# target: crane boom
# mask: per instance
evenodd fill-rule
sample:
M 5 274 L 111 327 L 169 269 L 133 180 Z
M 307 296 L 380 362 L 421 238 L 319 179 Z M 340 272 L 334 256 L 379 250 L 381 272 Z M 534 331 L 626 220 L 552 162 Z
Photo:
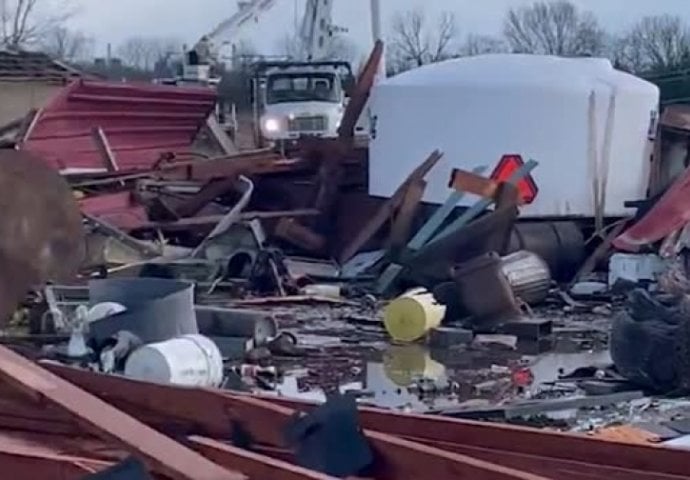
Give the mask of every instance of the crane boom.
M 249 22 L 253 20 L 257 20 L 259 16 L 272 8 L 275 4 L 277 0 L 253 0 L 251 1 L 242 1 L 238 2 L 238 11 L 234 15 L 217 25 L 216 28 L 206 35 L 212 43 L 220 37 L 232 38 Z
M 222 45 L 231 45 L 233 60 L 236 54 L 236 41 L 240 32 L 253 23 L 276 4 L 279 0 L 242 0 L 238 2 L 238 10 L 234 15 L 218 24 L 215 28 L 201 38 L 185 56 L 183 79 L 205 83 L 220 81 L 211 74 L 213 67 L 222 62 L 219 52 Z M 335 34 L 348 31 L 333 24 L 333 5 L 335 0 L 305 0 L 306 4 L 300 27 L 299 37 L 303 53 L 298 60 L 313 62 L 327 60 L 332 54 Z M 380 35 L 380 0 L 371 0 L 372 32 L 375 42 Z
M 230 44 L 233 49 L 233 55 L 235 46 L 234 41 L 238 35 L 252 20 L 258 21 L 259 16 L 269 10 L 276 4 L 277 0 L 252 0 L 250 1 L 238 1 L 238 10 L 234 15 L 220 23 L 210 32 L 204 35 L 194 46 L 193 51 L 197 57 L 197 63 L 202 64 L 214 64 L 219 62 L 219 56 L 218 52 L 221 44 Z
M 301 38 L 304 46 L 307 61 L 316 61 L 325 59 L 329 55 L 332 40 L 335 33 L 345 30 L 334 26 L 332 20 L 333 0 L 307 0 L 301 28 Z

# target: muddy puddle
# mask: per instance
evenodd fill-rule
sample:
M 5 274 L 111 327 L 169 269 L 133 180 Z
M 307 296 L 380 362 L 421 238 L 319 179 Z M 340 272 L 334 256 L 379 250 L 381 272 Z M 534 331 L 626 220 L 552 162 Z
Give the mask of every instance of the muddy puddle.
M 555 315 L 553 319 L 553 335 L 538 341 L 519 341 L 513 345 L 498 336 L 496 342 L 475 343 L 442 349 L 429 347 L 423 344 L 391 345 L 386 333 L 374 315 L 346 309 L 286 310 L 281 313 L 281 327 L 296 335 L 305 354 L 300 358 L 276 359 L 284 374 L 275 386 L 276 393 L 283 396 L 323 402 L 327 393 L 348 391 L 357 396 L 360 403 L 390 409 L 419 413 L 437 413 L 453 415 L 458 412 L 493 411 L 521 402 L 536 402 L 584 395 L 573 381 L 561 381 L 561 377 L 584 367 L 600 368 L 610 365 L 607 343 L 608 317 Z M 536 421 L 549 425 L 579 424 L 583 409 L 574 408 L 556 410 L 551 408 Z

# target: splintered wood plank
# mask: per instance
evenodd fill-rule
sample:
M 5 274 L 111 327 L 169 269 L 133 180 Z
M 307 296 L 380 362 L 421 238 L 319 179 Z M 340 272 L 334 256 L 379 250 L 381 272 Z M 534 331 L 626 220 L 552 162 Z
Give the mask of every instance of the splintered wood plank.
M 256 442 L 270 446 L 285 447 L 282 433 L 294 418 L 296 410 L 247 396 L 229 396 L 218 390 L 195 389 L 132 381 L 124 378 L 102 375 L 51 364 L 48 368 L 85 389 L 121 408 L 137 418 L 141 415 L 153 420 L 158 428 L 165 428 L 166 424 L 173 422 L 180 428 L 186 423 L 185 430 L 199 432 L 205 436 L 220 438 L 231 438 L 234 424 L 240 427 Z M 545 480 L 549 478 L 535 475 L 456 453 L 450 452 L 376 431 L 364 430 L 365 435 L 376 453 L 376 457 L 373 478 L 383 480 L 417 480 L 421 478 L 433 478 L 439 480 L 465 479 L 470 480 Z
M 438 162 L 442 157 L 442 153 L 438 150 L 436 150 L 410 174 L 389 199 L 381 206 L 377 212 L 365 225 L 352 240 L 342 251 L 339 259 L 341 264 L 345 263 L 360 251 L 365 245 L 378 231 L 400 206 L 403 203 L 408 186 L 413 182 L 423 179 L 426 175 Z
M 257 453 L 251 452 L 211 439 L 199 436 L 191 436 L 188 440 L 191 447 L 208 458 L 225 467 L 238 469 L 248 475 L 251 480 L 336 480 L 336 478 L 307 469 Z
M 427 185 L 426 180 L 420 179 L 409 184 L 407 191 L 391 228 L 390 241 L 390 249 L 399 249 L 405 246 L 409 239 L 413 221 L 418 210 Z
M 8 349 L 0 345 L 0 378 L 36 402 L 57 406 L 69 413 L 73 420 L 99 437 L 116 445 L 141 458 L 151 470 L 161 473 L 175 480 L 235 480 L 246 479 L 243 475 L 227 470 L 151 428 L 78 387 Z

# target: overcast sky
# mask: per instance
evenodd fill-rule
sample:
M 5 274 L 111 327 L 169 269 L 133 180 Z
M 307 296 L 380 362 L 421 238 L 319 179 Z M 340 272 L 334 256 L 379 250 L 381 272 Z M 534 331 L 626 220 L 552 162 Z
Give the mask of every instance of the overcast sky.
M 236 0 L 74 0 L 81 6 L 80 12 L 71 22 L 71 26 L 95 37 L 98 43 L 97 55 L 103 54 L 107 43 L 117 44 L 129 36 L 142 35 L 173 37 L 192 44 L 203 34 L 213 29 L 219 22 L 233 14 L 236 9 Z M 503 14 L 508 7 L 532 3 L 532 0 L 381 0 L 385 32 L 390 24 L 390 17 L 397 11 L 403 11 L 417 7 L 423 7 L 431 17 L 444 10 L 455 12 L 462 33 L 496 33 L 500 31 Z M 665 13 L 682 15 L 690 21 L 690 0 L 572 0 L 580 7 L 594 11 L 605 26 L 612 30 L 622 29 L 642 15 Z M 278 0 L 278 4 L 244 35 L 263 53 L 281 53 L 276 51 L 279 41 L 295 25 L 295 5 L 302 5 L 305 0 Z M 335 19 L 338 24 L 349 29 L 349 33 L 363 51 L 367 51 L 371 40 L 369 17 L 369 0 L 336 0 Z

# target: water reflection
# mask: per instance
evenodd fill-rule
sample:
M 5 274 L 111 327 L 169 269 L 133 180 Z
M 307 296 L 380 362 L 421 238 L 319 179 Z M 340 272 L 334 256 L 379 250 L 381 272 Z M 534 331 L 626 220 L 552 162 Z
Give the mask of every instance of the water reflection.
M 359 393 L 360 402 L 386 408 L 420 413 L 450 409 L 479 409 L 532 398 L 550 389 L 549 383 L 558 381 L 559 376 L 569 373 L 581 367 L 604 366 L 610 363 L 609 351 L 592 351 L 565 353 L 554 351 L 536 356 L 513 352 L 479 349 L 431 351 L 425 345 L 392 345 L 368 360 L 358 382 L 341 386 L 340 392 L 351 390 Z M 299 392 L 297 376 L 288 375 L 278 387 L 280 394 L 291 397 L 323 401 L 325 397 L 321 391 Z M 564 412 L 567 418 L 574 412 Z
M 401 409 L 418 412 L 427 411 L 434 402 L 432 395 L 427 395 L 418 388 L 420 383 L 428 384 L 431 390 L 448 383 L 445 366 L 431 358 L 430 352 L 426 347 L 419 345 L 407 345 L 405 346 L 390 346 L 383 354 L 382 361 L 371 361 L 366 364 L 366 372 L 365 387 L 373 396 L 373 402 L 378 406 L 395 409 Z

